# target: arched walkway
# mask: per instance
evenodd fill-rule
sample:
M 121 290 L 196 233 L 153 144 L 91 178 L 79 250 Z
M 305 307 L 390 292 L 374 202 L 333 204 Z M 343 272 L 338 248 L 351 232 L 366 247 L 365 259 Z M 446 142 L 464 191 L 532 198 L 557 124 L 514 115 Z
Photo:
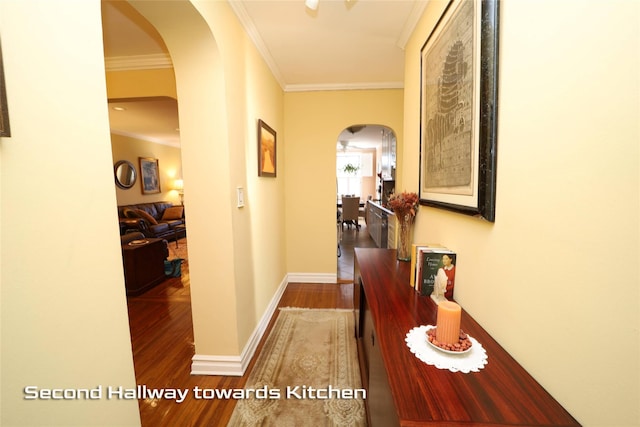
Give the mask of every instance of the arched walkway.
M 231 224 L 230 210 L 225 206 L 223 197 L 213 198 L 214 194 L 225 194 L 229 189 L 228 142 L 228 133 L 224 70 L 222 66 L 218 46 L 208 23 L 191 2 L 162 2 L 130 1 L 132 5 L 158 30 L 168 49 L 174 65 L 179 108 L 185 202 L 189 215 L 189 248 L 193 326 L 196 354 L 212 355 L 238 352 L 237 333 L 233 328 L 220 328 L 236 317 L 235 304 L 229 304 L 229 294 L 234 291 L 233 254 L 225 248 L 232 247 L 231 227 L 222 227 L 222 232 L 216 228 L 215 239 L 212 233 L 212 212 L 219 224 Z M 219 334 L 224 329 L 224 339 L 220 339 Z

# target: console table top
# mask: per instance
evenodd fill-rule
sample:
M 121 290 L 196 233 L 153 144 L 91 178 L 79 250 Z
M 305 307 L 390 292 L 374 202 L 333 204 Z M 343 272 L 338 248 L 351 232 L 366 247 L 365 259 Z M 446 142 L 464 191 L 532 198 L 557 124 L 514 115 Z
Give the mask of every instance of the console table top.
M 406 334 L 415 327 L 436 324 L 437 306 L 430 298 L 421 296 L 409 286 L 410 263 L 396 261 L 396 250 L 384 249 L 356 248 L 354 281 L 357 289 L 361 277 L 363 290 L 372 318 L 398 417 L 401 425 L 413 425 L 429 423 L 440 425 L 457 425 L 471 423 L 475 425 L 552 426 L 579 426 L 575 419 L 462 308 L 461 328 L 476 339 L 487 350 L 488 364 L 478 372 L 464 373 L 439 369 L 421 361 L 410 352 L 405 342 Z

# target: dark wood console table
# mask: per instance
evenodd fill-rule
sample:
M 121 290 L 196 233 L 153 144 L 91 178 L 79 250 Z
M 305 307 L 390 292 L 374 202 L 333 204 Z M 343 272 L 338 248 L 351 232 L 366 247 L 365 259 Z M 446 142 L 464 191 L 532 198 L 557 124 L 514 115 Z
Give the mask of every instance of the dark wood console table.
M 430 298 L 419 296 L 409 285 L 410 263 L 396 261 L 396 250 L 355 248 L 354 294 L 356 333 L 363 385 L 367 390 L 367 410 L 370 426 L 415 426 L 419 425 L 450 426 L 579 426 L 578 422 L 463 309 L 460 327 L 477 340 L 487 350 L 488 364 L 477 373 L 450 372 L 426 364 L 409 351 L 405 341 L 406 334 L 415 327 L 436 323 L 437 306 Z
M 122 245 L 123 263 L 125 276 L 126 296 L 137 296 L 152 288 L 166 279 L 164 271 L 164 261 L 167 255 L 166 241 L 159 238 L 145 238 L 146 244 L 136 245 L 131 243 Z

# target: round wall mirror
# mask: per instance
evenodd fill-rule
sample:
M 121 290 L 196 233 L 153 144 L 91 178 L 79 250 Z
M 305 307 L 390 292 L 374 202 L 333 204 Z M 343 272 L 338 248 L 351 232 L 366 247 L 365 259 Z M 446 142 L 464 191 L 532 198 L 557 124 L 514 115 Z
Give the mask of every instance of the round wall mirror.
M 130 162 L 125 160 L 120 160 L 115 164 L 114 169 L 116 185 L 123 189 L 130 189 L 134 185 L 136 181 L 137 175 L 134 165 Z

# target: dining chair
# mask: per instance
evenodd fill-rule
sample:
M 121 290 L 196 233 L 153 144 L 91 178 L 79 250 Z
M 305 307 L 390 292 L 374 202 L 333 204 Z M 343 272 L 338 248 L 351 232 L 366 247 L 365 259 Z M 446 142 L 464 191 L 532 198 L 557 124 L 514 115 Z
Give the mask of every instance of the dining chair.
M 342 239 L 342 216 L 341 218 L 342 213 L 340 209 L 338 209 L 337 212 L 337 256 L 341 258 L 341 248 L 340 244 Z
M 356 230 L 360 230 L 359 219 L 360 214 L 359 211 L 359 206 L 360 198 L 356 196 L 357 197 L 352 197 L 342 196 L 342 228 L 346 223 L 349 228 L 353 225 L 355 226 Z

